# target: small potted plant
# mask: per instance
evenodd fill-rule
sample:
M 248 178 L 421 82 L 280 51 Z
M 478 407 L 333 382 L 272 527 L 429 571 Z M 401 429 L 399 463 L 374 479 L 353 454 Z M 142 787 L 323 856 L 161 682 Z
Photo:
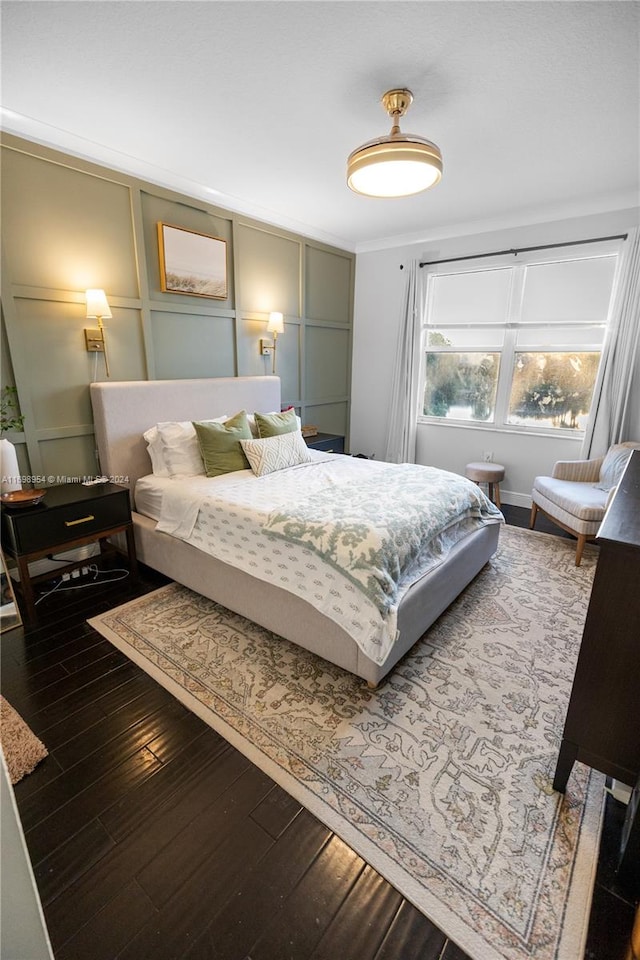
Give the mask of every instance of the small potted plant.
M 24 423 L 24 416 L 19 413 L 19 405 L 16 386 L 5 385 L 0 392 L 0 433 L 4 433 L 10 431 L 21 431 Z
M 20 412 L 17 391 L 14 386 L 5 385 L 0 392 L 0 434 L 12 431 L 21 431 L 23 427 L 24 417 Z M 15 447 L 9 440 L 2 436 L 0 446 L 1 492 L 4 493 L 21 489 L 22 486 Z

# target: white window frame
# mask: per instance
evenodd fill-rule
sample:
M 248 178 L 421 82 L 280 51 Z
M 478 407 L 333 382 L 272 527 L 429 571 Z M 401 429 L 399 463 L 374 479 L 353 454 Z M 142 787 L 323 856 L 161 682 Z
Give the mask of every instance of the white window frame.
M 495 432 L 545 436 L 582 438 L 585 430 L 577 428 L 548 427 L 540 425 L 514 424 L 508 422 L 513 367 L 516 353 L 524 350 L 517 348 L 517 333 L 519 329 L 542 330 L 549 328 L 605 330 L 602 341 L 549 345 L 541 342 L 539 346 L 528 344 L 525 351 L 531 353 L 598 352 L 601 356 L 609 333 L 609 326 L 620 261 L 619 255 L 623 241 L 616 239 L 569 249 L 540 250 L 519 254 L 514 263 L 514 255 L 487 257 L 480 266 L 475 260 L 464 263 L 444 263 L 430 266 L 426 285 L 424 321 L 421 330 L 421 368 L 417 422 L 440 426 L 487 430 Z M 617 257 L 607 317 L 604 321 L 525 322 L 518 319 L 522 314 L 526 266 L 538 264 L 598 258 L 604 257 Z M 422 413 L 426 378 L 426 353 L 496 353 L 500 354 L 494 420 L 488 421 L 429 416 Z M 511 277 L 506 320 L 500 323 L 476 322 L 439 325 L 429 325 L 429 316 L 434 290 L 433 279 L 439 276 L 465 274 L 498 269 L 510 269 Z M 503 347 L 481 346 L 476 347 L 446 346 L 428 346 L 428 332 L 461 329 L 487 330 L 496 329 L 504 330 Z

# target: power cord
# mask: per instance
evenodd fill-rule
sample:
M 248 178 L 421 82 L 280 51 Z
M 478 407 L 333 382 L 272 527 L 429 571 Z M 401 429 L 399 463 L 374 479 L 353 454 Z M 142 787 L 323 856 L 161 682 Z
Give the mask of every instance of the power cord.
M 57 592 L 64 592 L 92 587 L 103 584 L 117 582 L 124 579 L 129 576 L 129 570 L 122 568 L 115 568 L 108 570 L 101 570 L 94 564 L 87 566 L 88 572 L 93 573 L 93 580 L 88 583 L 75 584 L 70 580 L 65 580 L 61 578 L 52 589 L 43 594 L 36 600 L 34 605 L 39 604 L 43 600 Z M 109 576 L 112 574 L 120 574 L 117 576 Z M 66 587 L 61 585 L 66 583 Z

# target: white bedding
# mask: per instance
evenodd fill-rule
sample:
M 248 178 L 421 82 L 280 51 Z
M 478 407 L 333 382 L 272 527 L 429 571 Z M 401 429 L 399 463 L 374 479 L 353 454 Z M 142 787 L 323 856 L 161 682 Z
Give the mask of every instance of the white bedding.
M 355 483 L 375 476 L 377 471 L 388 469 L 389 465 L 362 459 L 311 451 L 314 461 L 257 478 L 249 469 L 211 478 L 198 476 L 186 478 L 143 477 L 135 484 L 136 509 L 158 521 L 157 530 L 178 537 L 222 561 L 301 597 L 344 629 L 371 660 L 379 664 L 384 663 L 396 637 L 397 605 L 412 584 L 444 560 L 450 547 L 470 531 L 469 521 L 451 526 L 434 542 L 434 548 L 399 586 L 397 602 L 386 615 L 381 614 L 373 602 L 348 578 L 307 547 L 264 534 L 263 526 L 272 512 L 333 486 L 338 497 L 341 485 Z

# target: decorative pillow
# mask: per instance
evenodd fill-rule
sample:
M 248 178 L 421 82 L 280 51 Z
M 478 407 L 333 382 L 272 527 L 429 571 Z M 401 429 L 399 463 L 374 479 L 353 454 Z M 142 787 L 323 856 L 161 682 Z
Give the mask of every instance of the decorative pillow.
M 253 439 L 254 438 L 259 438 L 258 427 L 255 418 L 255 414 L 248 414 L 248 419 Z M 302 423 L 301 418 L 296 415 L 296 419 L 297 429 L 301 430 Z M 276 411 L 272 411 L 267 414 L 261 414 L 261 416 L 270 416 L 279 415 L 280 412 Z M 286 412 L 290 410 L 294 410 L 294 408 L 290 406 Z
M 597 488 L 604 491 L 608 491 L 618 484 L 628 461 L 635 446 L 640 447 L 640 444 L 636 445 L 624 444 L 622 443 L 613 445 L 606 454 L 600 469 L 599 480 L 597 484 Z
M 151 460 L 152 472 L 155 476 L 169 477 L 169 472 L 165 465 L 163 455 L 161 441 L 157 425 L 144 432 L 143 437 L 147 444 L 147 451 Z
M 314 461 L 300 431 L 296 431 L 282 434 L 262 439 L 241 440 L 242 447 L 253 472 L 257 476 L 261 476 L 290 467 Z
M 251 439 L 251 434 L 245 410 L 222 423 L 214 422 L 197 422 L 193 423 L 206 476 L 213 477 L 232 472 L 247 469 L 249 464 L 241 445 L 241 441 Z
M 299 430 L 298 421 L 294 409 L 291 408 L 282 412 L 266 414 L 256 413 L 254 415 L 259 438 L 262 439 L 281 435 Z
M 170 421 L 157 424 L 164 466 L 168 476 L 185 476 L 204 475 L 205 471 L 192 421 L 184 421 L 180 422 Z M 211 421 L 203 421 L 210 423 L 220 423 L 225 421 L 227 417 L 221 417 Z

